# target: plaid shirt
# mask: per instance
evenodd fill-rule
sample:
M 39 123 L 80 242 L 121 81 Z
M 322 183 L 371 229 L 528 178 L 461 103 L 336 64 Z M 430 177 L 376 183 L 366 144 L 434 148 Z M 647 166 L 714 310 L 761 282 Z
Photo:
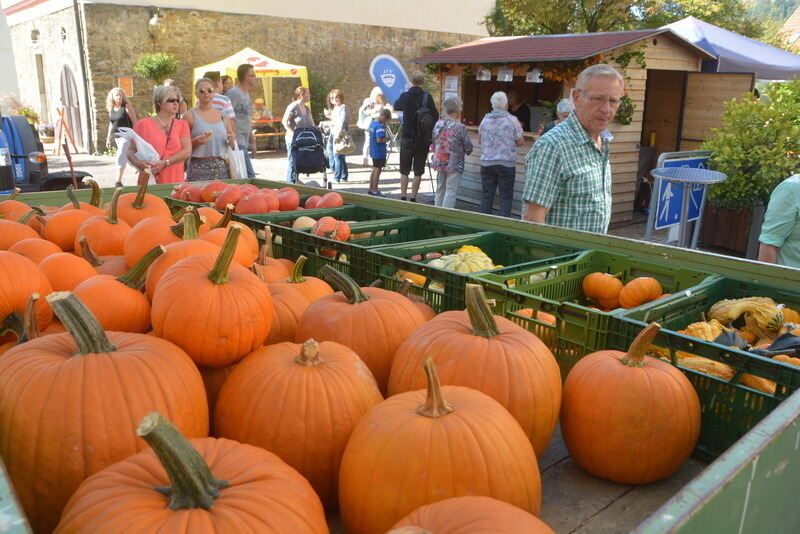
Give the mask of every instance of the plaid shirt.
M 549 209 L 545 222 L 551 225 L 596 233 L 606 233 L 610 221 L 612 205 L 611 186 L 611 174 L 608 145 L 611 137 L 602 135 L 602 151 L 598 148 L 572 112 L 568 118 L 537 140 L 526 157 L 526 180 L 522 197 L 523 201 L 538 204 Z

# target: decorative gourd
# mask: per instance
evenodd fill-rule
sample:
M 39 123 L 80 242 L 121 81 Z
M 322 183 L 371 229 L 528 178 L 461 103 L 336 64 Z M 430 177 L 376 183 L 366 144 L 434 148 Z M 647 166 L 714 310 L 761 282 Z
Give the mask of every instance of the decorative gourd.
M 277 282 L 270 284 L 271 287 L 276 287 L 280 285 L 286 285 L 297 291 L 307 298 L 310 303 L 322 297 L 333 294 L 334 290 L 328 283 L 321 279 L 311 276 L 304 276 L 302 273 L 307 259 L 303 254 L 297 258 L 289 276 Z
M 230 440 L 209 438 L 187 441 L 180 432 L 160 414 L 152 413 L 144 418 L 136 431 L 151 448 L 115 464 L 85 481 L 67 504 L 55 534 L 128 533 L 134 524 L 147 532 L 177 534 L 201 534 L 250 532 L 264 534 L 327 534 L 328 530 L 322 506 L 307 481 L 272 453 Z
M 36 264 L 40 264 L 42 260 L 53 254 L 62 252 L 60 248 L 55 244 L 47 240 L 39 238 L 28 238 L 17 242 L 7 250 L 26 257 Z
M 783 314 L 785 322 L 792 323 L 800 323 L 800 313 L 794 310 L 783 305 L 778 305 L 778 307 Z
M 168 244 L 165 248 L 165 252 L 153 262 L 147 272 L 145 282 L 145 293 L 151 302 L 157 286 L 161 278 L 168 269 L 183 259 L 198 254 L 210 254 L 215 255 L 219 254 L 220 247 L 205 240 L 197 239 L 196 218 L 190 213 L 185 214 L 183 219 L 184 227 L 183 240 Z
M 402 270 L 398 270 L 394 276 L 401 281 L 407 281 L 414 285 L 420 286 L 420 287 L 424 286 L 427 279 L 425 276 L 415 273 L 408 271 Z
M 295 219 L 292 223 L 291 228 L 297 230 L 307 228 L 312 228 L 317 222 L 316 220 L 310 217 L 306 216 L 300 216 Z
M 368 412 L 358 423 L 349 440 L 342 459 L 339 481 L 339 503 L 344 524 L 348 534 L 371 534 L 385 531 L 402 518 L 420 506 L 448 498 L 474 494 L 495 498 L 536 514 L 540 509 L 541 485 L 537 462 L 532 446 L 514 418 L 498 403 L 486 395 L 470 388 L 451 386 L 441 387 L 432 361 L 428 359 L 424 365 L 428 389 L 404 393 L 390 397 Z
M 463 253 L 452 254 L 431 260 L 428 264 L 429 266 L 466 274 L 496 268 L 491 259 L 483 253 L 465 252 Z
M 164 253 L 164 247 L 158 245 L 140 259 L 128 272 L 117 278 L 110 275 L 97 275 L 86 280 L 74 289 L 74 295 L 85 304 L 105 330 L 124 332 L 147 333 L 150 329 L 151 323 L 150 318 L 151 308 L 149 300 L 141 291 L 147 270 L 154 260 Z
M 726 329 L 720 322 L 715 319 L 712 319 L 707 322 L 698 322 L 690 324 L 683 330 L 679 330 L 678 333 L 691 336 L 708 341 L 714 341 Z
M 293 342 L 300 319 L 311 302 L 290 284 L 275 284 L 268 284 L 273 300 L 274 310 L 273 322 L 269 333 L 263 345 L 270 345 L 282 342 Z
M 436 365 L 438 374 L 443 384 L 469 387 L 485 393 L 503 405 L 519 423 L 531 442 L 538 458 L 544 454 L 556 427 L 561 399 L 561 380 L 559 367 L 551 351 L 534 335 L 508 319 L 493 315 L 485 300 L 482 286 L 467 283 L 466 290 L 467 311 L 450 311 L 444 312 L 417 329 L 397 350 L 392 364 L 388 390 L 389 395 L 422 389 L 426 382 L 420 368 L 427 357 L 431 357 Z
M 253 268 L 258 271 L 258 274 L 265 283 L 277 282 L 290 276 L 290 271 L 284 263 L 273 257 L 272 246 L 272 232 L 270 226 L 266 225 L 264 231 L 264 243 L 261 247 L 256 261 L 253 265 Z
M 393 357 L 398 348 L 425 319 L 412 302 L 395 292 L 373 287 L 361 287 L 348 276 L 326 265 L 321 268 L 321 275 L 340 292 L 321 297 L 311 302 L 300 320 L 295 339 L 299 343 L 311 338 L 321 341 L 336 341 L 354 350 L 366 363 L 383 392 L 385 393 Z
M 161 197 L 146 193 L 148 185 L 147 180 L 142 180 L 136 193 L 127 193 L 120 196 L 118 203 L 118 215 L 119 219 L 127 223 L 130 227 L 134 227 L 138 223 L 143 220 L 150 217 L 160 216 L 170 218 L 171 214 L 169 207 Z
M 582 285 L 582 289 L 585 296 L 592 302 L 605 309 L 614 309 L 619 307 L 619 297 L 620 293 L 623 288 L 623 284 L 618 277 L 610 274 L 599 272 L 594 272 L 583 278 Z
M 168 269 L 158 283 L 153 297 L 151 319 L 155 334 L 182 347 L 198 365 L 220 367 L 233 364 L 262 344 L 270 330 L 274 313 L 274 308 L 269 290 L 253 273 L 232 261 L 242 226 L 235 223 L 229 231 L 228 237 L 216 258 L 209 254 L 200 254 L 185 258 Z
M 73 254 L 65 252 L 59 252 L 48 257 L 39 264 L 39 268 L 49 281 L 52 287 L 53 291 L 72 291 L 83 282 L 99 274 L 95 268 L 86 260 Z
M 117 218 L 117 207 L 121 191 L 118 187 L 113 195 L 109 209 L 108 216 L 94 216 L 87 219 L 78 227 L 72 247 L 79 256 L 82 252 L 80 245 L 80 238 L 84 237 L 96 255 L 102 256 L 113 255 L 123 255 L 125 238 L 131 227 L 126 221 Z
M 0 331 L 12 321 L 20 322 L 25 311 L 27 302 L 30 296 L 35 293 L 45 296 L 52 292 L 52 286 L 46 277 L 31 260 L 20 255 L 5 251 L 0 251 Z M 40 299 L 37 303 L 37 319 L 42 330 L 48 327 L 52 317 L 52 310 L 44 299 Z M 0 334 L 0 342 L 7 341 Z
M 329 216 L 323 216 L 309 229 L 311 234 L 342 242 L 348 241 L 351 233 L 349 224 L 345 221 L 341 221 Z M 337 251 L 329 248 L 322 248 L 319 253 L 326 257 L 333 258 L 337 256 Z
M 653 322 L 638 335 L 626 353 L 610 350 L 595 352 L 584 357 L 572 368 L 565 383 L 561 411 L 561 429 L 564 441 L 573 459 L 581 468 L 598 477 L 625 484 L 643 484 L 663 479 L 677 471 L 694 449 L 700 431 L 700 404 L 695 390 L 684 374 L 668 363 L 643 355 L 661 327 Z
M 519 508 L 498 500 L 481 496 L 463 496 L 450 498 L 420 507 L 394 525 L 388 534 L 421 534 L 425 532 L 439 534 L 554 534 L 553 530 L 535 516 Z M 411 527 L 417 527 L 417 531 Z
M 366 366 L 354 351 L 335 342 L 318 343 L 312 339 L 302 344 L 282 343 L 260 348 L 244 358 L 230 375 L 221 389 L 215 409 L 215 427 L 217 435 L 264 448 L 276 454 L 308 479 L 327 509 L 336 508 L 339 466 L 344 449 L 355 425 L 366 412 L 383 400 L 374 379 Z
M 410 293 L 411 282 L 405 279 L 401 284 L 397 291 L 400 294 L 411 300 L 422 314 L 426 321 L 433 319 L 436 315 L 436 312 L 428 305 L 423 297 Z
M 181 240 L 184 232 L 184 225 L 183 221 L 177 224 L 171 218 L 161 217 L 150 217 L 139 222 L 127 233 L 123 246 L 126 263 L 131 266 L 133 265 L 154 247 L 160 245 L 164 246 Z
M 25 224 L 25 215 L 20 222 L 0 219 L 0 250 L 6 251 L 18 242 L 26 239 L 37 238 L 41 237 L 35 230 Z M 30 217 L 34 213 L 30 210 Z
M 619 294 L 619 303 L 620 307 L 627 309 L 633 308 L 660 298 L 663 292 L 662 286 L 656 279 L 649 277 L 638 277 L 628 282 L 622 289 Z
M 94 267 L 98 274 L 108 274 L 114 276 L 120 276 L 127 272 L 128 267 L 123 255 L 111 255 L 99 257 L 92 250 L 85 237 L 82 236 L 78 238 L 80 250 L 80 255 Z
M 56 524 L 64 504 L 86 477 L 145 448 L 147 444 L 130 438 L 130 433 L 139 419 L 153 409 L 166 413 L 185 434 L 192 437 L 207 436 L 208 426 L 205 394 L 199 372 L 185 353 L 173 344 L 149 335 L 104 331 L 83 304 L 70 293 L 57 292 L 47 298 L 69 333 L 46 335 L 10 349 L 0 360 L 0 427 L 14 431 L 0 433 L 0 451 L 19 500 L 35 532 L 50 532 Z

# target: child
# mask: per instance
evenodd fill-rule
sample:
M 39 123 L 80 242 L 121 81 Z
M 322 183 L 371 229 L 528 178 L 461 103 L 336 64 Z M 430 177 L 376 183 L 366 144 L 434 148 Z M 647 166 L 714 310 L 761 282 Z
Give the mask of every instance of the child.
M 371 173 L 368 194 L 374 196 L 384 196 L 378 189 L 378 184 L 381 172 L 386 163 L 387 153 L 387 146 L 388 136 L 385 124 L 391 117 L 391 112 L 387 109 L 382 109 L 377 119 L 373 119 L 369 128 L 369 141 L 370 153 L 373 163 L 373 167 Z

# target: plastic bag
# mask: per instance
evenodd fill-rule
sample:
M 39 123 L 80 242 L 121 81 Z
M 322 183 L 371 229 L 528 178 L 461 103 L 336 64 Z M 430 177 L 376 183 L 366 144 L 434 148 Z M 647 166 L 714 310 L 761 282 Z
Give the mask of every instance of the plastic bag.
M 233 179 L 247 179 L 247 174 L 244 153 L 242 149 L 235 149 L 228 146 L 226 152 L 225 158 L 229 167 L 232 180 Z
M 118 156 L 119 165 L 123 167 L 122 163 L 123 159 L 133 164 L 128 157 L 128 149 L 132 140 L 135 144 L 136 148 L 135 158 L 141 161 L 154 162 L 159 160 L 160 156 L 153 146 L 151 145 L 130 128 L 125 127 L 121 127 L 117 129 L 118 134 L 117 141 L 118 146 L 121 146 Z M 148 185 L 156 184 L 156 181 L 149 168 L 144 171 L 138 171 L 148 175 Z M 125 140 L 120 145 L 120 139 Z

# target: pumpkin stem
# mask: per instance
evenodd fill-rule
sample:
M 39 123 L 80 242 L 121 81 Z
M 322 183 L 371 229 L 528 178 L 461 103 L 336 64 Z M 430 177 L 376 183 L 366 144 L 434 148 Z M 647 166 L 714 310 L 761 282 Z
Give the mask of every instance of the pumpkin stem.
M 40 330 L 38 320 L 36 313 L 36 306 L 40 295 L 37 293 L 32 293 L 27 302 L 23 320 L 24 326 L 24 333 L 23 337 L 19 338 L 19 343 L 40 337 Z
M 319 343 L 313 339 L 310 339 L 303 343 L 300 351 L 300 355 L 294 359 L 295 362 L 304 366 L 310 367 L 322 364 L 323 362 L 319 354 Z
M 441 386 L 433 361 L 431 357 L 427 357 L 424 362 L 423 367 L 426 376 L 427 386 L 427 396 L 425 404 L 421 405 L 417 408 L 416 413 L 423 416 L 431 418 L 437 418 L 448 414 L 453 411 L 452 406 L 443 398 Z
M 178 224 L 172 225 L 170 227 L 171 232 L 177 237 L 183 239 L 185 230 L 185 220 L 181 220 Z
M 397 290 L 400 295 L 404 296 L 413 302 L 418 303 L 426 303 L 425 298 L 421 296 L 414 294 L 410 293 L 410 290 L 413 284 L 408 280 L 403 280 L 400 286 Z M 373 284 L 380 281 L 381 280 L 376 280 Z M 489 302 L 487 299 L 487 303 Z
M 621 361 L 624 365 L 634 367 L 641 367 L 644 365 L 643 360 L 645 354 L 657 335 L 661 325 L 655 322 L 653 322 L 640 332 L 631 344 L 626 354 Z
M 259 255 L 258 261 L 261 265 L 266 263 L 266 258 L 274 258 L 273 251 L 273 240 L 272 233 L 271 229 L 269 225 L 265 225 L 264 230 L 264 244 L 260 250 Z
M 25 326 L 23 317 L 17 312 L 13 312 L 6 316 L 2 323 L 0 323 L 0 336 L 4 336 L 7 334 L 13 334 L 20 343 L 25 335 Z
M 138 209 L 144 209 L 144 203 L 148 185 L 147 180 L 141 180 L 139 186 L 136 196 L 132 204 L 133 208 Z
M 24 225 L 27 224 L 30 219 L 37 215 L 41 212 L 41 208 L 32 208 L 17 220 L 17 222 Z
M 350 304 L 355 304 L 367 301 L 370 298 L 352 278 L 328 265 L 324 265 L 319 272 L 325 280 L 334 288 L 342 292 Z M 300 263 L 303 256 L 299 256 L 297 262 Z
M 261 281 L 266 283 L 263 272 L 261 270 L 260 265 L 262 265 L 257 263 L 252 264 L 248 269 L 256 275 L 259 279 Z
M 117 210 L 119 198 L 122 190 L 122 188 L 116 188 L 111 200 L 108 212 L 107 221 L 110 224 L 117 224 L 118 222 Z
M 95 180 L 91 179 L 84 179 L 83 183 L 87 184 L 91 187 L 92 191 L 90 202 L 91 206 L 100 207 L 102 202 L 102 193 L 99 184 Z
M 82 355 L 93 353 L 104 353 L 113 352 L 117 349 L 109 341 L 103 328 L 88 308 L 73 294 L 67 291 L 50 293 L 46 298 L 56 315 L 76 344 L 78 349 L 77 354 Z
M 135 290 L 140 290 L 144 286 L 147 270 L 154 261 L 165 252 L 165 247 L 159 244 L 148 252 L 141 258 L 126 272 L 116 280 Z
M 499 335 L 501 333 L 498 327 L 494 316 L 485 297 L 484 291 L 482 286 L 475 284 L 466 284 L 465 294 L 467 310 L 471 324 L 473 328 L 473 335 L 489 338 Z
M 307 257 L 303 255 L 299 255 L 290 273 L 290 276 L 287 283 L 302 283 L 306 280 L 303 276 L 303 270 L 304 266 L 307 261 Z
M 16 198 L 21 192 L 21 188 L 17 187 L 16 186 L 6 200 L 12 200 Z
M 180 221 L 184 216 L 186 214 L 188 206 L 185 206 L 180 209 L 173 214 L 172 219 L 176 222 Z
M 170 481 L 170 487 L 155 487 L 154 489 L 169 497 L 169 509 L 174 510 L 201 508 L 209 510 L 215 500 L 220 494 L 219 490 L 229 486 L 228 482 L 214 477 L 205 460 L 173 424 L 157 412 L 152 412 L 143 418 L 136 432 L 150 445 L 164 468 Z
M 198 214 L 193 206 L 188 206 L 186 209 L 182 218 L 182 234 L 183 240 L 188 240 L 197 239 L 198 235 Z
M 93 267 L 97 267 L 106 262 L 99 258 L 91 248 L 85 236 L 79 236 L 79 243 L 81 250 L 81 254 L 84 259 L 90 263 Z
M 227 283 L 228 279 L 228 274 L 230 265 L 233 259 L 241 230 L 240 224 L 233 224 L 229 230 L 224 243 L 218 255 L 214 266 L 209 275 L 209 279 L 214 283 L 218 285 Z
M 227 204 L 223 216 L 220 220 L 217 225 L 213 227 L 214 229 L 219 228 L 225 228 L 231 221 L 234 209 L 234 204 Z
M 67 194 L 68 198 L 72 204 L 73 208 L 77 210 L 81 209 L 80 203 L 75 194 L 73 186 L 70 185 L 65 188 L 65 193 Z

